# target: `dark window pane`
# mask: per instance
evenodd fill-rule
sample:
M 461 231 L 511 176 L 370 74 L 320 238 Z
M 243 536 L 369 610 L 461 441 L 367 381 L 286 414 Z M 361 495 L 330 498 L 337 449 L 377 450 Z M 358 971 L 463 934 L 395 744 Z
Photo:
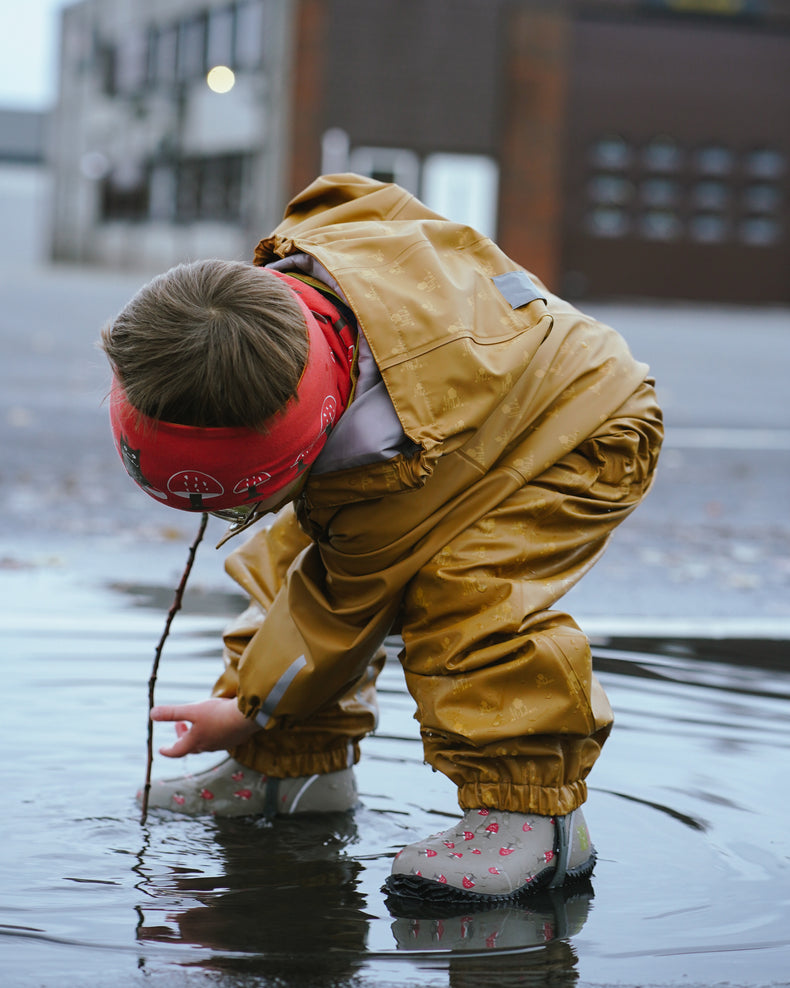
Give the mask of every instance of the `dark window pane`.
M 586 222 L 586 226 L 590 234 L 597 237 L 616 238 L 624 236 L 629 231 L 630 225 L 629 217 L 625 211 L 617 208 L 600 207 L 592 210 L 588 215 Z
M 711 244 L 724 242 L 727 238 L 729 227 L 727 220 L 721 214 L 698 214 L 691 219 L 690 226 L 690 231 L 692 239 L 698 242 Z
M 719 144 L 697 149 L 694 155 L 694 165 L 697 171 L 705 175 L 720 176 L 728 175 L 734 170 L 735 154 L 729 149 Z
M 747 155 L 746 163 L 747 171 L 751 176 L 764 179 L 777 179 L 785 174 L 787 163 L 785 154 L 776 148 L 760 148 L 754 150 Z
M 669 210 L 652 210 L 645 213 L 640 220 L 640 231 L 643 237 L 651 240 L 666 241 L 678 239 L 682 232 L 682 222 L 677 214 Z
M 773 218 L 760 216 L 762 217 L 750 217 L 743 221 L 740 228 L 740 239 L 746 246 L 763 247 L 774 246 L 782 239 L 782 229 L 779 221 Z
M 179 25 L 177 63 L 179 80 L 186 81 L 198 78 L 205 73 L 205 56 L 206 22 L 205 18 L 201 16 L 184 21 Z
M 207 32 L 207 69 L 219 65 L 231 66 L 233 61 L 234 15 L 234 10 L 231 6 L 211 10 L 208 15 Z
M 666 173 L 678 171 L 683 163 L 683 153 L 676 143 L 672 139 L 661 137 L 649 142 L 642 151 L 642 164 L 649 171 Z
M 602 138 L 594 143 L 590 149 L 590 161 L 596 168 L 612 170 L 621 170 L 627 168 L 633 158 L 631 149 L 624 139 L 615 135 L 611 135 Z
M 730 197 L 730 190 L 723 182 L 713 181 L 704 181 L 695 185 L 692 190 L 692 201 L 697 208 L 704 210 L 720 210 L 727 207 Z
M 651 178 L 642 182 L 639 187 L 639 195 L 642 202 L 647 206 L 660 207 L 674 206 L 679 202 L 681 193 L 679 183 L 675 180 L 664 178 Z
M 237 10 L 235 40 L 235 67 L 253 69 L 260 65 L 262 58 L 264 23 L 264 15 L 263 4 L 258 0 L 248 0 L 238 5 Z
M 633 196 L 633 188 L 632 183 L 622 176 L 612 175 L 595 175 L 588 184 L 588 197 L 596 203 L 609 204 L 622 204 L 628 202 Z

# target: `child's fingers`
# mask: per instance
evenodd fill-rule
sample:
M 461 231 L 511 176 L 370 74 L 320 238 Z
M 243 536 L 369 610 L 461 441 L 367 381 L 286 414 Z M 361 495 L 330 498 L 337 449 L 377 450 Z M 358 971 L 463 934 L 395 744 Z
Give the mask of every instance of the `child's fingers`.
M 174 721 L 191 720 L 191 709 L 190 705 L 181 705 L 171 706 L 166 705 L 153 707 L 150 714 L 152 720 L 157 721 Z
M 196 732 L 183 722 L 176 722 L 176 728 L 177 740 L 171 745 L 159 749 L 160 753 L 168 757 L 180 757 L 198 750 L 200 750 L 197 740 Z
M 159 753 L 164 756 L 171 757 L 181 757 L 187 754 L 191 751 L 191 747 L 186 740 L 179 739 L 175 744 L 169 747 L 162 747 L 159 749 Z

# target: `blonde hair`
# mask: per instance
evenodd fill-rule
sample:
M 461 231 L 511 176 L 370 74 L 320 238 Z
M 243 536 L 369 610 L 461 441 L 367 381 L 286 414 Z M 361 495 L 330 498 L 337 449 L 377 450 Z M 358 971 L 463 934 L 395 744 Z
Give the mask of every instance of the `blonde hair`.
M 219 260 L 206 260 L 178 265 L 146 284 L 102 331 L 100 343 L 132 405 L 153 419 L 201 427 L 234 426 L 259 427 L 294 394 L 307 359 L 308 343 L 304 317 L 294 294 L 274 274 L 249 264 Z

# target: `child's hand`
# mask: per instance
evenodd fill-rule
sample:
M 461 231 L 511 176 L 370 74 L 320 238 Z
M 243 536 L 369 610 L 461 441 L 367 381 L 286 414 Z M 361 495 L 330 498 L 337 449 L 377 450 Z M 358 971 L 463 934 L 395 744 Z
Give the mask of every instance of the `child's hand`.
M 175 721 L 178 739 L 171 747 L 159 749 L 160 753 L 168 757 L 181 757 L 187 754 L 206 751 L 226 750 L 240 744 L 260 728 L 255 721 L 246 719 L 239 710 L 235 699 L 215 698 L 197 703 L 172 706 L 155 706 L 150 713 L 153 721 Z M 190 728 L 185 721 L 192 723 Z

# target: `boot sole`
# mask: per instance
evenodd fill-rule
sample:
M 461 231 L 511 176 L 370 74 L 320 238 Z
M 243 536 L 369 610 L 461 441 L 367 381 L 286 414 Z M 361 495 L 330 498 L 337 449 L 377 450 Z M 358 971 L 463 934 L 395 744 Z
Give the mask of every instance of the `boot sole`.
M 554 872 L 554 868 L 548 869 L 533 877 L 531 881 L 509 893 L 493 894 L 474 892 L 414 875 L 390 875 L 380 891 L 403 900 L 414 900 L 444 906 L 448 905 L 479 906 L 486 907 L 494 905 L 519 904 L 528 902 L 535 894 L 544 890 L 550 885 Z M 587 861 L 573 869 L 568 869 L 562 888 L 589 878 L 596 864 L 596 855 L 592 854 Z

